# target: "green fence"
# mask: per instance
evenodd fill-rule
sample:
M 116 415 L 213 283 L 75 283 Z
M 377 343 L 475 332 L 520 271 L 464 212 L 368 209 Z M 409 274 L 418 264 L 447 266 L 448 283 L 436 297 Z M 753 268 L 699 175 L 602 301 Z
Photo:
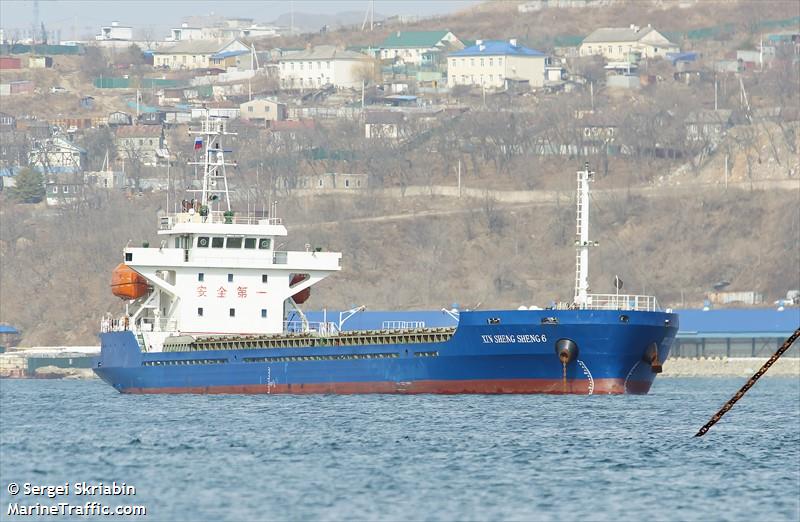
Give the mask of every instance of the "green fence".
M 28 53 L 40 55 L 78 55 L 83 54 L 84 47 L 79 45 L 72 46 L 64 45 L 47 45 L 43 44 L 39 45 L 13 44 L 15 45 L 4 45 L 0 46 L 0 54 L 28 54 Z
M 114 78 L 100 77 L 93 80 L 94 87 L 102 89 L 117 89 L 140 88 L 146 89 L 153 88 L 176 88 L 186 85 L 185 81 L 178 80 L 151 78 Z

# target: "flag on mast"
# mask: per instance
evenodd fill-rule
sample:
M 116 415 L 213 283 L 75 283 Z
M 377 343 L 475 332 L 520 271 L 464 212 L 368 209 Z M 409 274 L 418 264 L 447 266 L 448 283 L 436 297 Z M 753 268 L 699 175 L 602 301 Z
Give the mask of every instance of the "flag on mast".
M 203 142 L 202 137 L 196 137 L 194 143 L 194 151 L 199 150 L 203 148 Z

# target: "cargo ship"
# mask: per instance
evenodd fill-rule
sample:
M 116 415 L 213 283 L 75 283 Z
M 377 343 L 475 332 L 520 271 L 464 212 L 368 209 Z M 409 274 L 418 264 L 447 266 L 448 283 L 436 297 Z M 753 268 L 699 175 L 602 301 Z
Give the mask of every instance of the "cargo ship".
M 540 309 L 535 307 L 512 310 L 443 310 L 455 320 L 452 327 L 429 327 L 415 321 L 398 321 L 375 330 L 350 330 L 345 327 L 346 315 L 335 321 L 309 321 L 303 310 L 313 285 L 342 269 L 342 254 L 307 245 L 303 251 L 280 251 L 289 233 L 271 203 L 269 212 L 233 212 L 226 173 L 233 165 L 221 143 L 230 135 L 226 119 L 206 116 L 194 142 L 203 159 L 189 163 L 202 168 L 202 180 L 189 200 L 183 200 L 179 208 L 158 217 L 159 245 L 127 246 L 112 276 L 112 293 L 126 301 L 125 314 L 101 320 L 101 354 L 92 364 L 97 375 L 121 393 L 342 394 L 379 393 L 495 394 L 500 393 L 600 394 L 647 393 L 667 356 L 678 328 L 678 315 L 660 310 L 654 296 L 616 294 L 590 294 L 588 284 L 589 249 L 597 244 L 589 240 L 589 183 L 594 179 L 587 163 L 578 173 L 575 295 L 571 301 Z

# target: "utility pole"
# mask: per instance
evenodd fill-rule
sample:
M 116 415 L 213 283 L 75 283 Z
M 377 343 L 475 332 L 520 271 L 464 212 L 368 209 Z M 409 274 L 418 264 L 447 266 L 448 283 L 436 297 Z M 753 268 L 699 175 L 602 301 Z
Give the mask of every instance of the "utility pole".
M 457 170 L 458 188 L 458 197 L 460 198 L 462 195 L 461 174 L 461 160 L 459 157 Z
M 716 77 L 715 75 L 714 84 L 714 110 L 717 111 L 718 109 L 718 82 Z

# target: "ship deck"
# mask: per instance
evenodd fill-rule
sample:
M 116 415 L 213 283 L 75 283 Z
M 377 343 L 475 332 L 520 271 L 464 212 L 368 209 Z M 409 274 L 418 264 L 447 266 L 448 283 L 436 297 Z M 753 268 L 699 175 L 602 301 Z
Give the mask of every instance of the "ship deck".
M 222 350 L 306 348 L 354 346 L 367 346 L 401 344 L 439 343 L 448 341 L 455 332 L 455 328 L 422 328 L 410 330 L 369 330 L 340 332 L 334 335 L 313 335 L 306 333 L 272 335 L 199 337 L 187 342 L 165 342 L 163 352 L 188 352 Z

